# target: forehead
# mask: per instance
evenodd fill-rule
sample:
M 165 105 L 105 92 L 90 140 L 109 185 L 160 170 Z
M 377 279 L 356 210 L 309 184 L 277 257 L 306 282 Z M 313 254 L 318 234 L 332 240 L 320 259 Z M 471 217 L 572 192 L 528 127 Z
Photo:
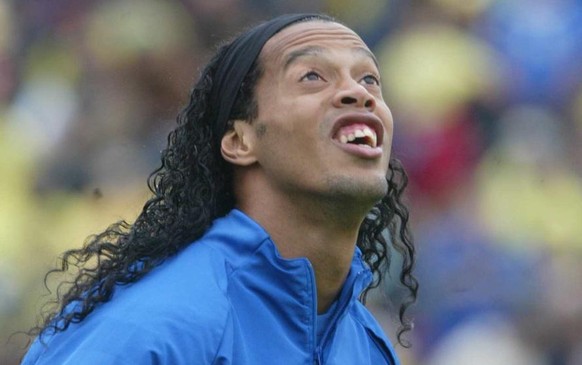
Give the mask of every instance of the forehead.
M 312 46 L 321 47 L 327 49 L 353 49 L 366 52 L 372 57 L 374 57 L 364 42 L 354 31 L 338 23 L 318 20 L 296 23 L 288 27 L 276 34 L 266 43 L 261 52 L 260 57 L 264 63 L 268 64 L 272 62 L 276 63 L 292 52 L 299 49 Z

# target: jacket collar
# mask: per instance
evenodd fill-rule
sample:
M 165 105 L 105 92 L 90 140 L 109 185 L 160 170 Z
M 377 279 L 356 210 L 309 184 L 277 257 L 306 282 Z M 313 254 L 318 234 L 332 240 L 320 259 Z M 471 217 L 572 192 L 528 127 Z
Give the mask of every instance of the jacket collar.
M 283 279 L 282 282 L 292 286 L 291 290 L 306 285 L 305 281 L 310 281 L 305 276 L 306 269 L 312 273 L 311 264 L 307 258 L 301 258 L 287 259 L 282 257 L 267 231 L 249 216 L 238 209 L 234 209 L 224 217 L 217 219 L 207 233 L 206 237 L 214 247 L 220 250 L 227 256 L 232 271 L 246 265 L 261 267 L 261 271 L 266 270 L 265 274 Z M 371 283 L 372 277 L 370 270 L 362 259 L 360 250 L 356 246 L 349 273 L 340 295 L 340 302 L 345 302 L 358 297 L 365 288 Z

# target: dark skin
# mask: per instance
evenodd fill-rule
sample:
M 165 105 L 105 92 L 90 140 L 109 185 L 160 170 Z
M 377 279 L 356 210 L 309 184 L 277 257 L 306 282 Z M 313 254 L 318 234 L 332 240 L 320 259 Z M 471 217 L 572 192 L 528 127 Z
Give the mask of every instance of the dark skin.
M 360 226 L 369 211 L 387 192 L 386 176 L 389 162 L 392 134 L 392 116 L 382 97 L 377 66 L 372 54 L 357 34 L 342 25 L 331 22 L 311 21 L 290 26 L 274 36 L 265 45 L 259 57 L 265 71 L 258 83 L 256 91 L 259 115 L 253 122 L 238 120 L 222 139 L 221 150 L 223 157 L 234 166 L 235 195 L 238 207 L 260 224 L 269 232 L 282 256 L 286 258 L 307 257 L 314 268 L 317 289 L 318 313 L 325 312 L 338 295 L 348 274 Z M 366 134 L 357 144 L 345 141 Z

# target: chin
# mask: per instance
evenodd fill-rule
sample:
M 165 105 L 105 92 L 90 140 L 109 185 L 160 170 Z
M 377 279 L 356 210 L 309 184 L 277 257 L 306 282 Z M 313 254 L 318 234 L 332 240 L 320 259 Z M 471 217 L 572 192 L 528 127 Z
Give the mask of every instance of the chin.
M 360 203 L 372 206 L 385 197 L 388 191 L 388 183 L 385 177 L 378 177 L 365 179 L 361 177 L 356 178 L 337 177 L 328 180 L 328 184 L 329 190 L 334 199 L 342 200 L 346 200 L 352 204 L 356 204 Z

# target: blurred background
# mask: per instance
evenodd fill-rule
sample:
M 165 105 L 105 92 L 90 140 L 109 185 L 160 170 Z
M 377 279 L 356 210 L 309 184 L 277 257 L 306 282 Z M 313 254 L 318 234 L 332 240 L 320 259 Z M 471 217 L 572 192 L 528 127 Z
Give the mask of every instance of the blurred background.
M 377 54 L 383 76 L 384 96 L 395 117 L 394 155 L 402 160 L 411 178 L 407 201 L 411 209 L 418 254 L 417 275 L 421 283 L 419 303 L 414 307 L 415 329 L 407 337 L 413 348 L 396 347 L 404 365 L 508 364 L 515 365 L 582 365 L 582 0 L 211 0 L 0 0 L 0 364 L 16 365 L 26 346 L 26 336 L 12 333 L 32 327 L 44 300 L 43 277 L 65 249 L 81 245 L 86 237 L 123 218 L 133 221 L 147 197 L 146 176 L 157 167 L 164 140 L 198 75 L 218 43 L 248 25 L 285 12 L 326 11 L 357 31 Z M 374 296 L 371 305 L 393 339 L 398 325 L 394 312 L 403 289 L 397 283 L 399 261 L 393 261 L 392 276 Z

